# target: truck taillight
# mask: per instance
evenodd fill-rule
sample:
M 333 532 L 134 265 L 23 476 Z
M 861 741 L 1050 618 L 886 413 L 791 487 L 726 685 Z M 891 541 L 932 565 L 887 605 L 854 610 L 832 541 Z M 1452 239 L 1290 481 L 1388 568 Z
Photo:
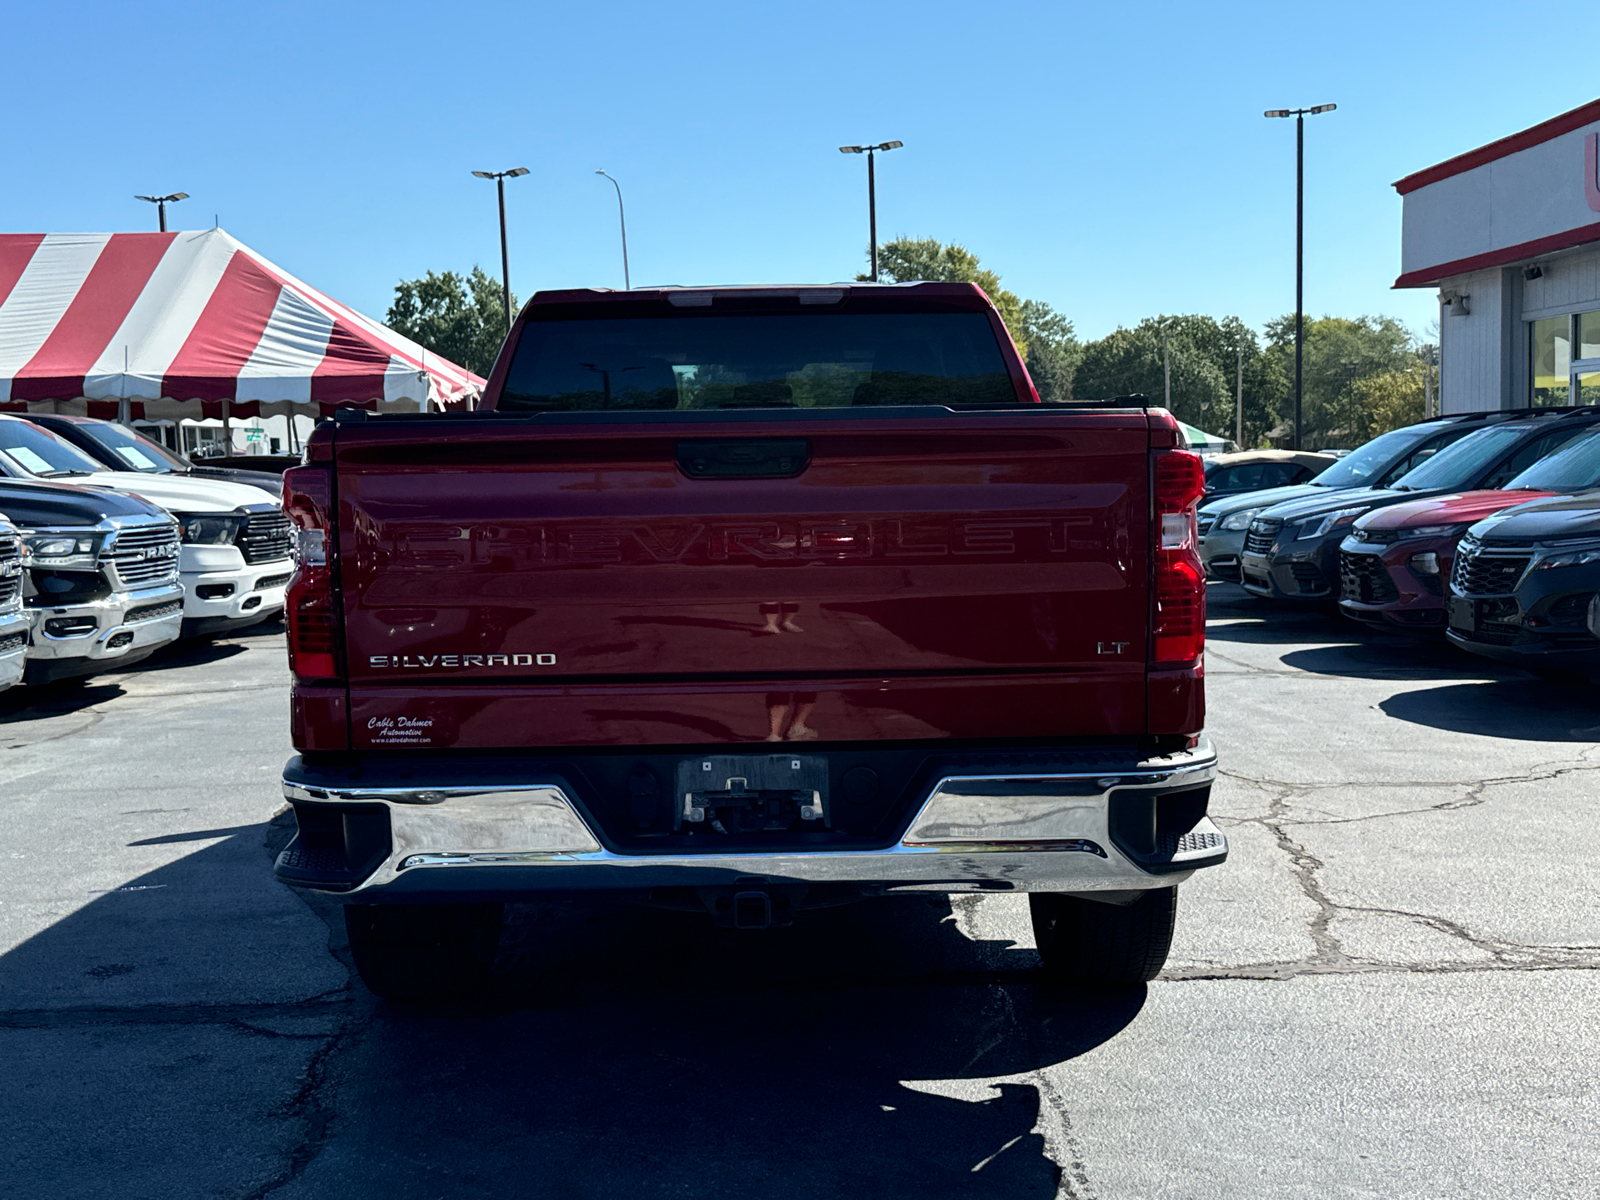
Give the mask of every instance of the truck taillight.
M 1204 491 L 1203 461 L 1195 454 L 1180 450 L 1161 450 L 1154 454 L 1153 473 L 1156 548 L 1153 595 L 1153 664 L 1159 666 L 1188 666 L 1200 658 L 1204 648 L 1206 609 L 1204 569 L 1197 552 L 1196 506 Z
M 300 679 L 323 680 L 340 678 L 333 572 L 326 553 L 331 520 L 331 469 L 321 466 L 301 466 L 284 472 L 283 508 L 295 528 L 297 565 L 286 595 L 287 640 L 291 671 Z

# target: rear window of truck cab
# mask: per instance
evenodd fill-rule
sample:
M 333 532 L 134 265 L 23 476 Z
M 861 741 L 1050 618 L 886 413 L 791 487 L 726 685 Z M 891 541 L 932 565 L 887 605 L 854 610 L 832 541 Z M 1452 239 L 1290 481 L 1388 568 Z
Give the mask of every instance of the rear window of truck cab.
M 833 408 L 866 405 L 1014 406 L 1019 402 L 993 327 L 984 312 L 883 313 L 717 314 L 688 311 L 673 315 L 620 318 L 530 320 L 524 326 L 497 406 L 500 411 L 700 410 L 767 408 Z

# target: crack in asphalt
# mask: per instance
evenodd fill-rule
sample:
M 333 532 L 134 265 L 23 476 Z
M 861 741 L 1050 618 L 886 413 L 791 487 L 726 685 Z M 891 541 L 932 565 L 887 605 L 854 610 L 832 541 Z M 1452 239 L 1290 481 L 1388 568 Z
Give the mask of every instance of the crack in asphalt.
M 1566 775 L 1600 770 L 1585 759 L 1592 751 L 1583 751 L 1584 758 L 1537 764 L 1523 773 L 1476 781 L 1344 781 L 1326 784 L 1297 784 L 1224 771 L 1218 773 L 1270 793 L 1266 814 L 1256 817 L 1213 817 L 1222 826 L 1258 825 L 1270 833 L 1287 859 L 1300 892 L 1316 908 L 1307 928 L 1314 952 L 1305 958 L 1221 967 L 1173 967 L 1162 972 L 1160 979 L 1176 982 L 1231 980 L 1279 981 L 1309 975 L 1474 973 L 1492 971 L 1600 970 L 1600 945 L 1536 945 L 1476 932 L 1465 923 L 1431 913 L 1335 901 L 1318 878 L 1326 863 L 1289 833 L 1294 826 L 1343 824 L 1404 815 L 1461 810 L 1485 803 L 1490 788 L 1552 780 Z M 1386 961 L 1348 954 L 1333 925 L 1341 915 L 1387 916 L 1403 919 L 1468 945 L 1489 959 L 1457 959 L 1426 963 Z M 1431 806 L 1346 818 L 1310 819 L 1294 817 L 1292 804 L 1319 791 L 1352 787 L 1462 788 L 1463 795 Z

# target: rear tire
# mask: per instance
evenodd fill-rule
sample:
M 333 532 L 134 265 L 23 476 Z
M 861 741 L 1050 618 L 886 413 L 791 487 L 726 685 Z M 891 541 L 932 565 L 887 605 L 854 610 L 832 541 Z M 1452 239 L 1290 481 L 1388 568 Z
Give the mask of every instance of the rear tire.
M 344 910 L 346 930 L 358 973 L 370 991 L 397 1004 L 422 1007 L 469 1001 L 484 995 L 496 954 L 504 915 L 502 904 L 384 904 L 380 905 L 347 905 Z
M 1152 889 L 1130 905 L 1116 905 L 1058 893 L 1029 893 L 1030 911 L 1037 946 L 1048 976 L 1056 983 L 1093 990 L 1127 989 L 1152 980 L 1162 969 L 1169 951 L 1176 921 L 1176 887 Z

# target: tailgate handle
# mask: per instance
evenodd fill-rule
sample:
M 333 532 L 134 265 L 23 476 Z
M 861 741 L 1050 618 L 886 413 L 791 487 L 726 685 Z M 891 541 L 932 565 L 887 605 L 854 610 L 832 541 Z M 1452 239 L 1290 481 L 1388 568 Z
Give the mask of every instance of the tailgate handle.
M 805 470 L 809 462 L 810 450 L 808 440 L 803 438 L 747 439 L 679 440 L 676 445 L 678 464 L 686 475 L 697 478 L 768 478 L 797 476 Z

